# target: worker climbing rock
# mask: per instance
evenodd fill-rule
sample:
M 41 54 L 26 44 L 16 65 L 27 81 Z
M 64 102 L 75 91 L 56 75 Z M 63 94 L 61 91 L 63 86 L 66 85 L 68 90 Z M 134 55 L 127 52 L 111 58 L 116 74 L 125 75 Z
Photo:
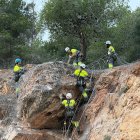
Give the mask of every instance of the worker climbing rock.
M 22 66 L 21 68 L 21 64 L 22 60 L 19 58 L 18 57 L 15 61 L 14 71 L 13 69 L 15 76 L 14 80 L 15 78 L 15 82 L 19 82 L 18 81 L 22 74 L 24 74 L 24 70 Z
M 89 73 L 85 70 L 86 66 L 86 65 L 82 63 L 80 66 L 80 68 L 76 69 L 74 72 L 74 76 L 76 76 L 77 80 L 76 86 L 80 88 L 79 89 L 82 94 L 82 96 L 83 96 L 85 101 L 89 100 L 88 99 L 88 95 L 86 89 L 86 80 L 89 79 L 88 74 Z
M 78 121 L 74 121 L 75 111 L 76 102 L 73 98 L 72 100 L 72 94 L 71 93 L 67 93 L 66 95 L 66 99 L 62 98 L 61 97 L 62 101 L 62 104 L 65 108 L 65 118 L 64 125 L 66 126 L 67 130 L 70 125 L 69 131 L 71 132 L 73 128 L 73 126 L 76 127 L 80 126 L 79 125 Z
M 73 60 L 74 58 L 73 65 L 77 67 L 78 66 L 82 63 L 81 62 L 82 54 L 80 53 L 81 52 L 76 49 L 71 49 L 68 47 L 66 47 L 65 50 L 68 55 L 69 55 L 69 60 L 68 58 L 67 64 L 69 64 L 72 58 Z
M 106 44 L 105 42 L 107 49 L 108 47 L 108 62 L 107 60 L 108 64 L 108 68 L 111 68 L 109 69 L 113 68 L 114 64 L 114 63 L 117 59 L 117 58 L 114 47 L 111 45 L 111 41 L 106 41 Z

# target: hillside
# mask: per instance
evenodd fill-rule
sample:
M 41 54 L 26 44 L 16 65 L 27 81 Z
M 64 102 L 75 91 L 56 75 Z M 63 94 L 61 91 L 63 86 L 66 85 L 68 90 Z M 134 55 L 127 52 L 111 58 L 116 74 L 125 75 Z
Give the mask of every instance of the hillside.
M 11 70 L 0 70 L 0 81 L 1 85 L 0 90 L 0 140 L 60 140 L 64 139 L 63 131 L 64 109 L 61 104 L 60 97 L 59 99 L 60 94 L 65 94 L 69 92 L 73 93 L 75 99 L 78 99 L 80 94 L 78 90 L 75 85 L 76 79 L 70 76 L 73 72 L 73 68 L 69 66 L 65 66 L 62 62 L 51 62 L 38 65 L 25 66 L 29 69 L 22 77 L 19 82 L 19 99 L 16 98 L 15 88 L 15 84 L 13 80 L 13 75 Z M 74 130 L 71 137 L 74 140 L 139 140 L 140 136 L 140 62 L 136 62 L 136 63 L 124 66 L 116 67 L 111 70 L 95 71 L 94 73 L 96 80 L 94 90 L 95 96 L 92 97 L 88 104 L 80 106 L 77 116 L 77 120 L 80 120 L 80 132 L 79 134 Z

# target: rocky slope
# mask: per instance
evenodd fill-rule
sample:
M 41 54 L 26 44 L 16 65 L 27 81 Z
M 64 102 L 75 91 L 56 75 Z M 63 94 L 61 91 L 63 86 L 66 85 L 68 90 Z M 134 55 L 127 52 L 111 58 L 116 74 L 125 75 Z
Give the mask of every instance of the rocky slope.
M 15 84 L 13 80 L 13 75 L 11 70 L 7 71 L 6 75 L 7 79 L 6 81 L 3 81 L 3 76 L 1 82 L 2 87 L 5 82 L 11 84 L 7 85 L 8 89 L 12 88 L 11 92 L 2 93 L 0 102 L 1 106 L 0 111 L 0 117 L 1 121 L 0 124 L 0 128 L 1 140 L 20 140 L 24 139 L 31 140 L 35 139 L 40 140 L 46 140 L 48 139 L 53 140 L 62 139 L 62 134 L 57 131 L 62 129 L 62 127 L 64 116 L 64 109 L 61 105 L 60 97 L 59 99 L 60 94 L 65 94 L 68 92 L 72 92 L 75 99 L 79 93 L 75 85 L 75 79 L 70 76 L 67 76 L 67 74 L 71 74 L 74 68 L 67 67 L 61 62 L 57 62 L 53 63 L 52 62 L 48 63 L 38 65 L 31 66 L 25 74 L 21 78 L 18 84 Z M 19 99 L 16 98 L 15 89 L 18 85 L 19 90 L 18 91 Z
M 100 75 L 100 77 L 96 84 L 96 96 L 88 106 L 88 108 L 86 112 L 87 118 L 88 116 L 89 123 L 88 130 L 89 128 L 88 134 L 89 140 L 139 140 L 140 138 L 140 62 L 137 62 L 137 63 L 126 66 L 118 67 L 110 71 L 108 71 Z
M 75 87 L 76 79 L 70 76 L 74 71 L 72 67 L 65 66 L 62 62 L 51 62 L 42 64 L 38 65 L 30 65 L 26 66 L 28 70 L 21 78 L 18 85 L 19 90 L 18 92 L 19 96 L 18 100 L 16 97 L 15 90 L 16 85 L 12 79 L 13 75 L 11 70 L 4 70 L 0 71 L 0 81 L 1 85 L 0 90 L 0 140 L 60 140 L 64 139 L 62 132 L 62 128 L 64 117 L 64 109 L 59 98 L 60 94 L 65 94 L 68 92 L 72 92 L 75 99 L 77 100 L 80 94 L 77 88 Z M 88 104 L 81 106 L 78 110 L 77 119 L 80 120 L 80 131 L 79 135 L 75 129 L 72 134 L 71 139 L 76 140 L 139 140 L 140 136 L 140 62 L 136 63 L 125 66 L 117 67 L 111 70 L 97 71 L 94 72 L 96 79 L 94 94 Z

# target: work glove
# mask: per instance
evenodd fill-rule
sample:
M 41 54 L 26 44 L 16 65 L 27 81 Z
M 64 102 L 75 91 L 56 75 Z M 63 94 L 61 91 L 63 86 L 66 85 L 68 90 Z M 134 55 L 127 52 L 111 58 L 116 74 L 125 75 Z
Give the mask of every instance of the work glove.
M 70 60 L 72 57 L 70 54 L 69 56 Z
M 60 100 L 63 100 L 65 97 L 65 95 L 61 94 L 59 96 Z
M 109 50 L 108 55 L 111 55 L 111 52 Z

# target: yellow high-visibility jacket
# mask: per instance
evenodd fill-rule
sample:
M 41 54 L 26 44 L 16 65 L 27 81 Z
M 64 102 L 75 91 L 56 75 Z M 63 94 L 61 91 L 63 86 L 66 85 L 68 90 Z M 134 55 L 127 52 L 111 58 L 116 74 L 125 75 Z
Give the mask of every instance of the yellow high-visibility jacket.
M 87 77 L 88 76 L 88 72 L 85 70 L 76 69 L 74 72 L 75 77 L 76 76 L 83 77 Z
M 71 58 L 76 57 L 79 51 L 76 49 L 71 49 L 70 51 L 69 58 L 67 63 L 69 64 L 70 62 Z
M 110 46 L 108 49 L 108 55 L 110 55 L 116 52 L 115 51 L 115 50 L 113 46 Z
M 75 100 L 73 99 L 69 100 L 64 100 L 62 101 L 62 105 L 64 105 L 66 107 L 74 107 L 76 104 Z
M 16 72 L 20 72 L 22 69 L 22 67 L 18 65 L 15 65 L 14 68 L 14 70 L 12 71 Z
M 76 49 L 71 49 L 72 56 L 77 54 L 78 50 Z

